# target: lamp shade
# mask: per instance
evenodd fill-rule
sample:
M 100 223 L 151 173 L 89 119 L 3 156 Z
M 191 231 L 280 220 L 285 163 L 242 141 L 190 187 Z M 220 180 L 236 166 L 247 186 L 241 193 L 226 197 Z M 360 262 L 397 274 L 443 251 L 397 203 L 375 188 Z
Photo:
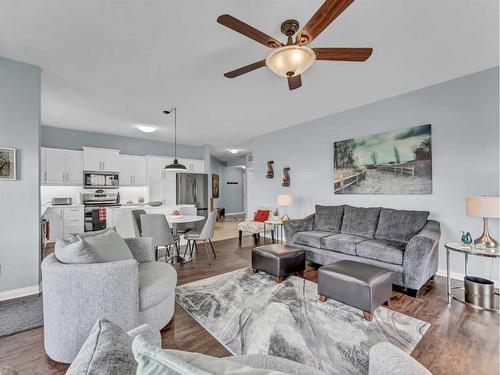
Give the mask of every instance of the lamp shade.
M 275 73 L 283 77 L 296 76 L 301 74 L 311 66 L 316 59 L 316 54 L 313 50 L 306 46 L 294 45 L 289 45 L 284 47 L 276 48 L 270 53 L 266 59 L 266 66 Z
M 499 197 L 467 197 L 466 200 L 466 212 L 467 216 L 477 217 L 484 218 L 500 218 L 500 202 Z
M 277 202 L 278 206 L 291 206 L 293 203 L 293 196 L 289 194 L 279 194 L 277 197 Z

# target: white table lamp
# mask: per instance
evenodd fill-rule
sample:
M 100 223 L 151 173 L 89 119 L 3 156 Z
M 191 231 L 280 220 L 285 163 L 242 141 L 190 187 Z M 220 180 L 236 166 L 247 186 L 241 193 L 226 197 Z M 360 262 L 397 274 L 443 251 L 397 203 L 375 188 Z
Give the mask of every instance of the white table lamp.
M 470 197 L 466 198 L 466 212 L 467 216 L 483 218 L 483 234 L 473 242 L 476 244 L 481 244 L 489 248 L 493 248 L 498 246 L 498 242 L 489 235 L 488 220 L 490 218 L 500 218 L 500 202 L 499 197 L 488 197 L 484 196 L 482 197 Z
M 289 220 L 289 218 L 287 214 L 286 207 L 290 206 L 293 204 L 293 196 L 289 194 L 278 194 L 277 198 L 277 202 L 278 206 L 280 206 L 285 207 L 285 213 L 280 220 L 285 221 Z

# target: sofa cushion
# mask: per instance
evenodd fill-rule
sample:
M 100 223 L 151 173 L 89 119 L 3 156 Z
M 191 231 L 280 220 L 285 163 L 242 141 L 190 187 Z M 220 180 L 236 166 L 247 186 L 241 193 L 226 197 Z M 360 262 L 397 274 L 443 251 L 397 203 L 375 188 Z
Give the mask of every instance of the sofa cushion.
M 406 244 L 402 242 L 375 239 L 361 242 L 356 247 L 356 255 L 361 257 L 378 260 L 384 262 L 398 265 L 402 265 L 404 252 Z
M 136 375 L 181 375 L 237 374 L 240 375 L 280 375 L 285 374 L 282 372 L 263 369 L 258 369 L 250 367 L 244 364 L 236 363 L 224 358 L 218 358 L 194 352 L 185 352 L 177 350 L 163 350 L 144 341 L 140 335 L 133 340 L 132 349 L 138 365 Z
M 376 238 L 394 241 L 407 242 L 419 232 L 424 227 L 427 222 L 428 217 L 430 213 L 427 211 L 419 211 L 399 210 L 382 208 L 375 237 Z
M 342 224 L 342 219 L 344 212 L 344 205 L 338 206 L 326 206 L 316 205 L 315 209 L 314 226 L 314 230 L 318 230 L 340 232 Z
M 104 233 L 92 236 L 87 236 L 83 238 L 83 241 L 87 243 L 95 252 L 102 262 L 113 262 L 134 259 L 134 258 L 129 248 L 125 242 L 113 229 Z
M 147 262 L 138 264 L 139 270 L 139 309 L 142 311 L 159 303 L 174 293 L 177 280 L 177 274 L 175 269 L 170 264 L 159 262 Z
M 152 330 L 148 325 L 143 325 L 127 333 L 123 329 L 103 318 L 99 318 L 92 328 L 88 337 L 66 373 L 67 375 L 110 374 L 135 374 L 137 366 L 132 350 L 132 342 L 134 337 L 138 334 L 145 335 L 145 339 L 151 345 L 157 345 L 162 342 L 159 332 Z
M 341 231 L 342 234 L 350 234 L 370 238 L 374 238 L 381 208 L 377 207 L 366 208 L 360 207 L 354 207 L 345 205 Z
M 55 255 L 58 260 L 62 263 L 69 264 L 80 264 L 97 263 L 101 262 L 101 260 L 95 251 L 85 241 L 80 239 L 75 242 L 71 242 L 59 239 L 55 243 Z
M 367 240 L 367 238 L 359 236 L 344 234 L 335 234 L 330 236 L 321 238 L 321 248 L 324 249 L 343 253 L 351 255 L 356 255 L 356 246 L 357 244 Z
M 321 239 L 324 237 L 331 236 L 335 232 L 325 231 L 313 230 L 311 231 L 304 231 L 295 233 L 294 238 L 294 243 L 305 245 L 318 248 L 321 248 Z

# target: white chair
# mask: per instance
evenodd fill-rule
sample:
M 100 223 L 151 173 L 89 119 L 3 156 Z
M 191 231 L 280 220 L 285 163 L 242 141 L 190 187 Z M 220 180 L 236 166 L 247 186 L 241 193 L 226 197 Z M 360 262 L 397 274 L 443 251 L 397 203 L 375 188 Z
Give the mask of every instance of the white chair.
M 184 257 L 189 249 L 191 258 L 192 256 L 194 248 L 198 249 L 196 241 L 203 241 L 209 263 L 209 265 L 211 264 L 209 251 L 208 248 L 208 244 L 209 244 L 213 253 L 214 258 L 216 258 L 216 253 L 213 246 L 211 239 L 214 235 L 216 219 L 217 219 L 218 212 L 214 209 L 209 215 L 201 231 L 199 232 L 188 232 L 184 238 L 188 241 L 186 247 Z
M 149 237 L 153 238 L 153 244 L 155 248 L 156 260 L 159 260 L 159 248 L 165 248 L 166 253 L 165 256 L 165 262 L 170 258 L 170 251 L 173 246 L 175 246 L 178 255 L 179 251 L 179 244 L 180 240 L 178 235 L 173 235 L 165 215 L 161 214 L 140 214 L 140 220 L 143 237 Z

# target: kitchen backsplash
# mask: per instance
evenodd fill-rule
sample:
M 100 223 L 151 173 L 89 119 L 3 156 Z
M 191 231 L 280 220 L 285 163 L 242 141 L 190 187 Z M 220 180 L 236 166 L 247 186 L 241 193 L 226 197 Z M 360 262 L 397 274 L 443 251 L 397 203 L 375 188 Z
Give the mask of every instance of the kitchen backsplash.
M 53 197 L 71 197 L 74 204 L 81 204 L 80 193 L 86 191 L 92 191 L 92 190 L 79 187 L 69 186 L 41 186 L 41 202 L 42 204 L 50 203 Z M 134 203 L 138 203 L 138 199 L 141 195 L 146 203 L 149 201 L 148 187 L 122 187 L 117 190 L 120 192 L 121 203 L 126 203 L 130 201 Z

